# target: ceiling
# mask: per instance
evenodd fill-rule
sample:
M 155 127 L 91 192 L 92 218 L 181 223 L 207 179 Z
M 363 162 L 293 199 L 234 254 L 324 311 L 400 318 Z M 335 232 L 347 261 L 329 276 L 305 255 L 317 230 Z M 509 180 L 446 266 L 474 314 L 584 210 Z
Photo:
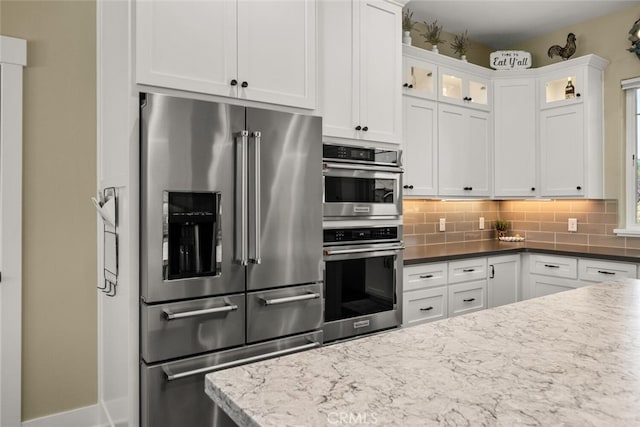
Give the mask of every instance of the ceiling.
M 637 4 L 637 1 L 593 0 L 543 0 L 539 1 L 523 0 L 496 0 L 492 1 L 464 0 L 433 1 L 429 0 L 412 0 L 405 6 L 414 12 L 412 20 L 420 22 L 432 22 L 436 20 L 443 26 L 445 31 L 452 33 L 461 33 L 468 29 L 470 38 L 494 49 L 502 49 L 524 40 L 600 16 L 606 15 L 622 8 Z M 629 28 L 638 17 L 629 17 Z

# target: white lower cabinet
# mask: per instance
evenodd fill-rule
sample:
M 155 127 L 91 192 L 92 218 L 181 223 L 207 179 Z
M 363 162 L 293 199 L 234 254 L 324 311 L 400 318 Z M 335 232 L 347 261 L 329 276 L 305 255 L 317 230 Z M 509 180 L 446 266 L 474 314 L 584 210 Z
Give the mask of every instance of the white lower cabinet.
M 448 313 L 450 317 L 456 316 L 487 308 L 486 298 L 487 292 L 487 280 L 479 280 L 475 281 L 456 284 L 448 286 L 449 302 L 449 308 Z
M 439 286 L 439 287 L 423 289 L 412 292 L 407 292 L 403 299 L 403 325 L 409 326 L 414 324 L 442 319 L 447 317 L 448 301 L 447 286 Z
M 487 261 L 488 265 L 487 302 L 487 307 L 491 308 L 516 302 L 521 299 L 520 282 L 520 254 L 515 255 L 509 255 L 489 257 Z
M 571 257 L 541 254 L 532 254 L 528 259 L 529 271 L 525 286 L 527 290 L 523 289 L 525 298 L 532 298 L 551 294 L 609 280 L 625 278 L 636 278 L 638 269 L 635 263 L 622 262 L 588 258 Z

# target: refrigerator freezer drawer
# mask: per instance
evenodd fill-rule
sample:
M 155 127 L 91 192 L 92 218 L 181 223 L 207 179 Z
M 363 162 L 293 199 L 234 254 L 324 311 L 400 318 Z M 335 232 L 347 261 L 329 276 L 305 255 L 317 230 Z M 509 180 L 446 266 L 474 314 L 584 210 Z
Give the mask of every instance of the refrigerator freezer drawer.
M 237 294 L 222 297 L 208 298 L 181 302 L 153 305 L 141 305 L 141 347 L 143 359 L 148 363 L 241 345 L 245 343 L 245 301 L 244 294 Z
M 165 364 L 148 365 L 142 362 L 140 379 L 141 389 L 141 427 L 207 427 L 236 426 L 221 409 L 217 407 L 205 392 L 204 380 L 206 373 L 215 371 L 234 364 L 244 364 L 243 361 L 264 357 L 265 359 L 321 345 L 323 341 L 322 332 L 319 331 L 234 349 L 188 358 Z
M 248 343 L 314 330 L 321 328 L 323 323 L 323 283 L 309 284 L 265 291 L 247 293 L 247 317 L 248 321 L 247 338 Z

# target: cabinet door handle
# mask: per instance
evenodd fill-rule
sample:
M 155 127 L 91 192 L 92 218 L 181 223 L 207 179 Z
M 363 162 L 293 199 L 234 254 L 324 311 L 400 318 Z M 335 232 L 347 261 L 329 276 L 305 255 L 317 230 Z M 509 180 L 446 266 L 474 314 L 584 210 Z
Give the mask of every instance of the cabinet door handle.
M 422 275 L 418 276 L 422 279 L 426 279 L 434 277 L 433 276 L 433 274 L 429 274 L 425 275 Z
M 405 86 L 405 88 L 409 86 L 408 83 L 404 83 L 403 86 L 404 88 Z
M 414 189 L 414 186 L 413 185 L 409 185 L 409 189 Z
M 550 268 L 560 268 L 560 266 L 556 265 L 548 264 L 544 264 L 545 267 Z
M 236 86 L 238 83 L 236 79 L 232 79 L 230 83 L 231 86 Z
M 241 83 L 241 87 L 244 88 L 248 87 L 248 82 L 244 81 Z
M 425 308 L 420 308 L 420 311 L 429 311 L 433 309 L 433 308 L 434 307 L 430 306 Z
M 473 272 L 476 270 L 472 268 L 469 269 L 463 269 L 463 272 Z
M 463 302 L 470 302 L 475 301 L 475 298 L 471 298 L 467 299 L 463 299 Z
M 577 186 L 576 188 L 577 190 L 581 190 L 583 188 L 581 186 Z
M 412 88 L 413 88 L 413 85 L 411 84 L 407 87 Z
M 495 272 L 494 265 L 490 265 L 491 273 L 490 278 L 494 278 L 495 276 Z
M 469 103 L 470 102 L 473 100 L 470 96 L 468 99 Z
M 361 129 L 366 132 L 367 130 L 368 132 L 368 127 L 366 126 L 365 126 Z M 410 87 L 412 87 L 411 85 Z
M 580 93 L 576 93 L 576 97 L 580 97 L 582 95 Z
M 607 271 L 599 270 L 598 273 L 608 275 L 613 275 L 617 274 L 615 272 L 611 272 Z
M 531 187 L 531 191 L 535 191 L 535 187 Z
M 355 127 L 355 130 L 359 131 L 362 130 L 362 127 L 359 125 Z

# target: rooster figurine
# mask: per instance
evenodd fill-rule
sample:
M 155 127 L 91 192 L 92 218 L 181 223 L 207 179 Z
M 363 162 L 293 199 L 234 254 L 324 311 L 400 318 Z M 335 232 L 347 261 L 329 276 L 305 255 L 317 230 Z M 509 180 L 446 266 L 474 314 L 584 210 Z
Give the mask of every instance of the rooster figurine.
M 565 46 L 563 47 L 556 45 L 551 46 L 548 50 L 548 55 L 551 59 L 555 56 L 559 56 L 565 60 L 569 59 L 576 51 L 576 37 L 574 33 L 569 33 L 567 37 L 567 41 Z

